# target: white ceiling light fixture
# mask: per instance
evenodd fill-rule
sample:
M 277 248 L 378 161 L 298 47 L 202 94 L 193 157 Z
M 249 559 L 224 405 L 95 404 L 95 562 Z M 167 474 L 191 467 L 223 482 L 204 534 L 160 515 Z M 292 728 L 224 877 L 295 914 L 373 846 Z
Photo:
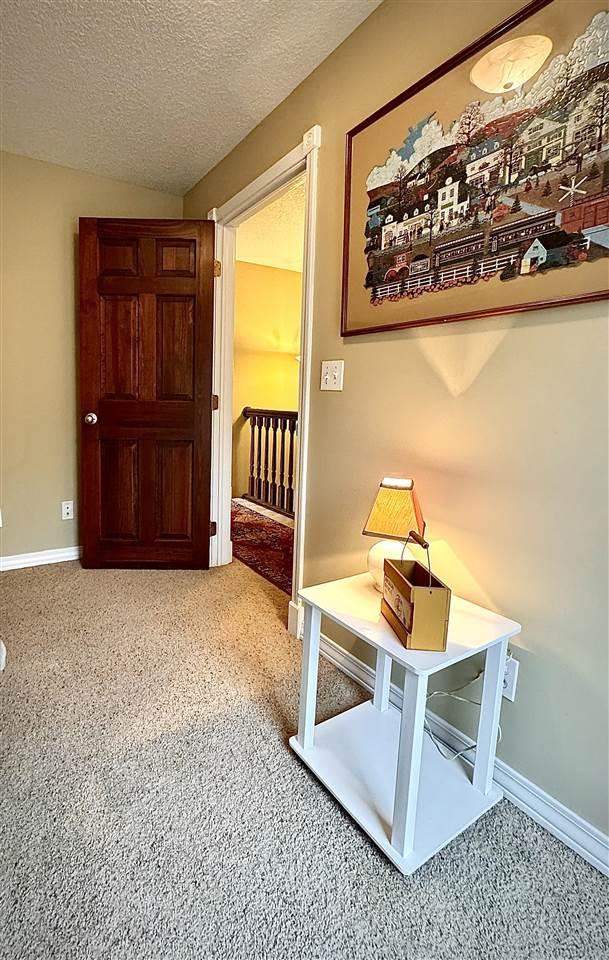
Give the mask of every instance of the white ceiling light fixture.
M 541 35 L 532 35 L 513 39 L 492 49 L 475 64 L 470 73 L 470 81 L 480 89 L 488 93 L 508 93 L 518 89 L 538 72 L 550 54 L 553 45 L 549 37 Z

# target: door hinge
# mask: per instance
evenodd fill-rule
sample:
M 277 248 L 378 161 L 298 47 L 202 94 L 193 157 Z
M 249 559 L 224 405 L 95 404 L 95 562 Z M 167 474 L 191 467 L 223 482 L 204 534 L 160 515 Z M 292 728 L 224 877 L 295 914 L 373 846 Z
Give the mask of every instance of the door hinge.
M 210 522 L 210 537 L 212 537 L 216 536 L 217 530 L 217 525 L 215 521 L 211 521 L 213 522 Z
M 222 273 L 222 262 L 216 259 L 214 261 L 214 272 L 213 274 L 215 278 L 221 277 Z
M 214 394 L 212 394 L 212 401 L 211 405 L 212 407 L 212 411 L 214 411 L 218 410 L 219 406 L 219 399 L 218 395 Z

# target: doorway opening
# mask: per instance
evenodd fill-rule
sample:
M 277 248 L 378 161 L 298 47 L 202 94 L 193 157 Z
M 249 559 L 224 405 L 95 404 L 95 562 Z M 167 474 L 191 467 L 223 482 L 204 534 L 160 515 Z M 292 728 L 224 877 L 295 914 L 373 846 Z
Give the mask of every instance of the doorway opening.
M 233 364 L 233 405 L 231 531 L 233 556 L 291 596 L 292 586 L 296 495 L 300 346 L 306 195 L 306 178 L 301 173 L 241 223 L 236 229 Z
M 216 534 L 210 540 L 210 566 L 218 566 L 232 561 L 231 529 L 233 409 L 232 402 L 236 232 L 241 224 L 277 196 L 301 174 L 305 179 L 305 214 L 299 374 L 298 429 L 296 440 L 296 472 L 294 498 L 295 503 L 292 593 L 288 609 L 287 629 L 295 636 L 301 636 L 304 610 L 298 595 L 304 584 L 304 552 L 307 512 L 307 485 L 312 335 L 314 300 L 314 269 L 316 249 L 317 188 L 321 127 L 317 124 L 304 133 L 302 141 L 220 207 L 210 209 L 208 216 L 216 222 L 215 255 L 221 264 L 215 283 L 214 301 L 213 391 L 220 399 L 212 421 L 211 515 L 216 525 Z

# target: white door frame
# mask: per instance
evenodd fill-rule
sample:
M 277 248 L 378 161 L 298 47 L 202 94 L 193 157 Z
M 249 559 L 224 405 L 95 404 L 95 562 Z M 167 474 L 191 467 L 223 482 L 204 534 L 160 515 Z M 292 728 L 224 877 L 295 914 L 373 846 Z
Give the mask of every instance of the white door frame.
M 295 516 L 292 594 L 289 610 L 288 627 L 293 634 L 300 634 L 301 618 L 297 592 L 302 588 L 306 510 L 312 331 L 316 225 L 318 155 L 321 143 L 321 127 L 316 125 L 304 134 L 302 142 L 223 205 L 210 211 L 208 217 L 216 222 L 216 258 L 222 262 L 221 276 L 215 280 L 214 305 L 213 390 L 220 399 L 212 421 L 211 486 L 211 518 L 216 521 L 216 536 L 210 540 L 210 566 L 218 566 L 232 562 L 230 523 L 232 467 L 232 398 L 236 229 L 240 224 L 268 202 L 270 198 L 301 173 L 306 175 L 306 199 L 300 344 L 297 464 L 295 483 Z

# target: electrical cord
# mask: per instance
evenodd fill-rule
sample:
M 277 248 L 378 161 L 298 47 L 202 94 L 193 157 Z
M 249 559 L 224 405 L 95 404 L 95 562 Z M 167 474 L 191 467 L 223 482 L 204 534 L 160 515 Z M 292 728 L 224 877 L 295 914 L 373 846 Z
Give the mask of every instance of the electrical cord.
M 436 690 L 427 695 L 427 702 L 434 697 L 447 697 L 460 702 L 481 706 L 480 702 L 466 697 L 462 697 L 457 694 L 479 680 L 484 675 L 484 669 L 481 669 L 473 679 L 450 691 Z M 426 720 L 424 724 L 424 729 L 438 751 L 445 759 L 456 760 L 463 756 L 475 748 L 478 745 L 475 743 L 455 753 L 446 753 L 444 749 L 447 745 L 442 743 L 434 734 L 428 722 Z M 502 736 L 501 726 L 499 724 L 497 743 L 501 742 Z

